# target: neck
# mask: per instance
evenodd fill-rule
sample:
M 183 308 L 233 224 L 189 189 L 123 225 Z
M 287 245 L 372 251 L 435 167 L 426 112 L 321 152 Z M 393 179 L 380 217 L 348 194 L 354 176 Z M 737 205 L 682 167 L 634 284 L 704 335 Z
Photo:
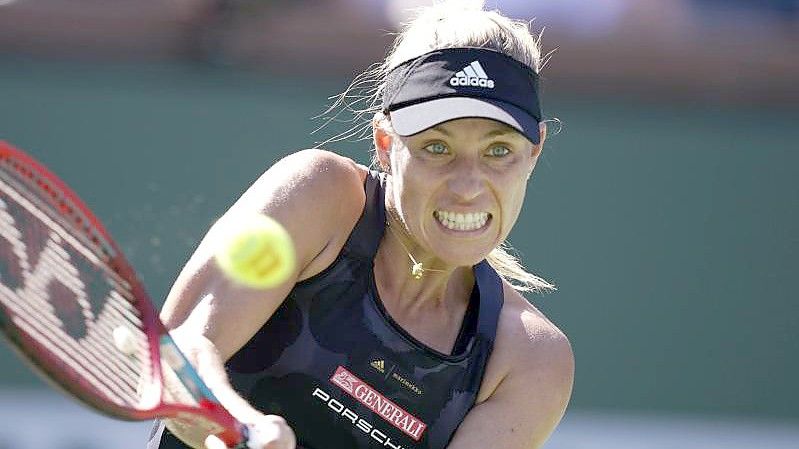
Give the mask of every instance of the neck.
M 387 228 L 377 252 L 375 262 L 375 276 L 383 301 L 401 302 L 408 306 L 424 306 L 447 307 L 447 305 L 459 305 L 468 300 L 468 295 L 474 281 L 472 267 L 449 266 L 416 243 L 409 235 L 402 223 L 394 218 L 395 214 L 388 213 Z

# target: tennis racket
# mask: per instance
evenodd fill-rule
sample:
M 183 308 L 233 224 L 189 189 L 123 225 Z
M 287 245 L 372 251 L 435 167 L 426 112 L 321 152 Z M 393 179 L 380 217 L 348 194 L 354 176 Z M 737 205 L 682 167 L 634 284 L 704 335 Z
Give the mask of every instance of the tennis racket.
M 100 222 L 68 186 L 33 158 L 0 140 L 0 329 L 11 345 L 43 377 L 73 397 L 103 414 L 125 420 L 146 420 L 154 418 L 171 418 L 200 427 L 210 435 L 208 445 L 223 443 L 228 447 L 246 448 L 248 430 L 223 408 L 183 355 L 161 322 L 137 276 Z

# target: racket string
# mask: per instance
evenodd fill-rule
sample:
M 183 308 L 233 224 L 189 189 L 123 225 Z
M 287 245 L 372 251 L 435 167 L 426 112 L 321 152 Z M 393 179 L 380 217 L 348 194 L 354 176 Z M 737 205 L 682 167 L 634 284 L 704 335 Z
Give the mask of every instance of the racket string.
M 8 306 L 15 311 L 15 321 L 25 318 L 28 329 L 32 326 L 37 329 L 39 336 L 50 336 L 50 342 L 58 346 L 62 352 L 77 352 L 70 359 L 75 362 L 76 357 L 103 372 L 106 378 L 115 387 L 125 389 L 138 384 L 138 379 L 130 379 L 116 371 L 122 366 L 126 366 L 129 373 L 143 372 L 141 364 L 132 364 L 129 357 L 120 357 L 115 354 L 120 351 L 112 345 L 111 330 L 106 333 L 100 331 L 107 327 L 115 328 L 122 325 L 134 328 L 142 327 L 140 320 L 124 323 L 119 319 L 107 319 L 104 315 L 109 309 L 107 304 L 119 304 L 124 301 L 112 300 L 114 295 L 110 295 L 105 307 L 98 318 L 87 325 L 88 332 L 83 339 L 77 340 L 64 332 L 52 305 L 47 300 L 47 291 L 41 284 L 50 280 L 41 276 L 30 276 L 35 279 L 30 282 L 31 285 L 22 292 L 17 301 L 12 300 L 19 294 L 7 292 L 6 296 Z M 99 358 L 95 352 L 101 352 L 105 357 Z M 125 380 L 126 384 L 119 385 L 118 379 Z M 144 334 L 140 334 L 139 340 L 145 340 Z M 44 253 L 41 258 L 46 261 L 47 257 Z
M 140 349 L 130 355 L 124 353 L 114 346 L 112 331 L 100 329 L 100 326 L 92 326 L 87 336 L 80 340 L 76 340 L 67 334 L 58 326 L 52 325 L 51 319 L 47 319 L 48 312 L 29 307 L 23 308 L 11 301 L 7 295 L 0 295 L 4 303 L 15 312 L 14 323 L 29 334 L 40 344 L 57 355 L 68 366 L 83 373 L 88 381 L 120 405 L 138 405 L 139 399 L 137 392 L 142 377 L 150 377 L 149 366 L 146 362 L 148 354 L 146 348 L 139 344 Z M 115 328 L 123 324 L 118 321 L 104 320 L 107 324 L 103 327 Z M 146 342 L 146 336 L 139 331 L 136 341 Z
M 129 284 L 104 267 L 102 256 L 92 252 L 93 248 L 69 233 L 58 223 L 2 179 L 0 185 L 0 237 L 10 243 L 23 273 L 22 287 L 12 288 L 6 285 L 7 280 L 0 278 L 0 302 L 10 311 L 11 319 L 16 326 L 78 375 L 76 380 L 86 382 L 117 405 L 138 409 L 142 408 L 143 386 L 152 381 L 153 374 L 148 351 L 149 346 L 138 311 L 128 298 L 132 298 Z M 78 338 L 70 334 L 58 314 L 48 288 L 56 281 L 74 295 L 70 306 L 77 309 L 78 320 L 82 319 L 85 334 Z M 36 219 L 49 233 L 22 233 L 18 228 L 17 219 L 22 219 L 25 225 Z M 126 342 L 129 351 L 123 351 L 114 344 L 114 330 L 121 327 L 128 330 L 130 341 Z M 94 283 L 109 286 L 108 294 L 103 298 L 92 297 L 93 292 L 85 287 Z M 30 267 L 25 249 L 29 246 L 43 248 L 34 267 Z M 47 240 L 44 244 L 23 240 L 35 237 Z M 74 257 L 83 258 L 79 271 Z M 94 317 L 93 307 L 100 312 Z M 23 217 L 13 215 L 22 213 L 29 216 Z
M 9 243 L 0 262 L 0 318 L 10 318 L 20 334 L 36 343 L 35 357 L 52 369 L 54 365 L 60 379 L 69 378 L 68 384 L 86 385 L 94 393 L 124 408 L 142 410 L 154 407 L 160 400 L 178 404 L 198 406 L 197 394 L 183 383 L 181 374 L 171 368 L 168 360 L 161 361 L 162 379 L 156 379 L 151 360 L 151 346 L 132 286 L 126 277 L 132 274 L 124 266 L 118 267 L 114 248 L 92 224 L 90 220 L 55 187 L 38 181 L 33 187 L 27 178 L 41 181 L 36 171 L 26 171 L 25 165 L 9 168 L 3 159 L 0 163 L 0 238 Z M 19 270 L 6 280 L 8 263 L 19 264 Z

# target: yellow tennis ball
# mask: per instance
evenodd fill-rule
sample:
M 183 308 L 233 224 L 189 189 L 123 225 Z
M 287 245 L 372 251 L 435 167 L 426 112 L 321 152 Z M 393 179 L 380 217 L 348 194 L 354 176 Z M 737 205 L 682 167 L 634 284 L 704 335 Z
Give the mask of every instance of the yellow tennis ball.
M 224 273 L 237 282 L 252 288 L 264 289 L 276 286 L 286 281 L 294 271 L 296 262 L 294 248 L 291 237 L 282 225 L 270 217 L 261 214 L 243 218 L 236 218 L 234 224 L 227 226 L 215 256 L 216 261 Z

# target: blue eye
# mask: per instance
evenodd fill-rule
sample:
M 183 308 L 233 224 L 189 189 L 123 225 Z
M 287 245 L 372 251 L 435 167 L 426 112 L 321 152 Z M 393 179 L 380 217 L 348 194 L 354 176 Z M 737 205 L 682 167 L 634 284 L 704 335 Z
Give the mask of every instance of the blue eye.
M 507 147 L 503 145 L 497 145 L 490 148 L 487 152 L 488 156 L 495 157 L 502 157 L 507 155 L 511 153 L 511 150 Z
M 426 151 L 433 154 L 438 155 L 449 154 L 449 149 L 444 144 L 439 142 L 435 142 L 428 145 L 423 148 Z

